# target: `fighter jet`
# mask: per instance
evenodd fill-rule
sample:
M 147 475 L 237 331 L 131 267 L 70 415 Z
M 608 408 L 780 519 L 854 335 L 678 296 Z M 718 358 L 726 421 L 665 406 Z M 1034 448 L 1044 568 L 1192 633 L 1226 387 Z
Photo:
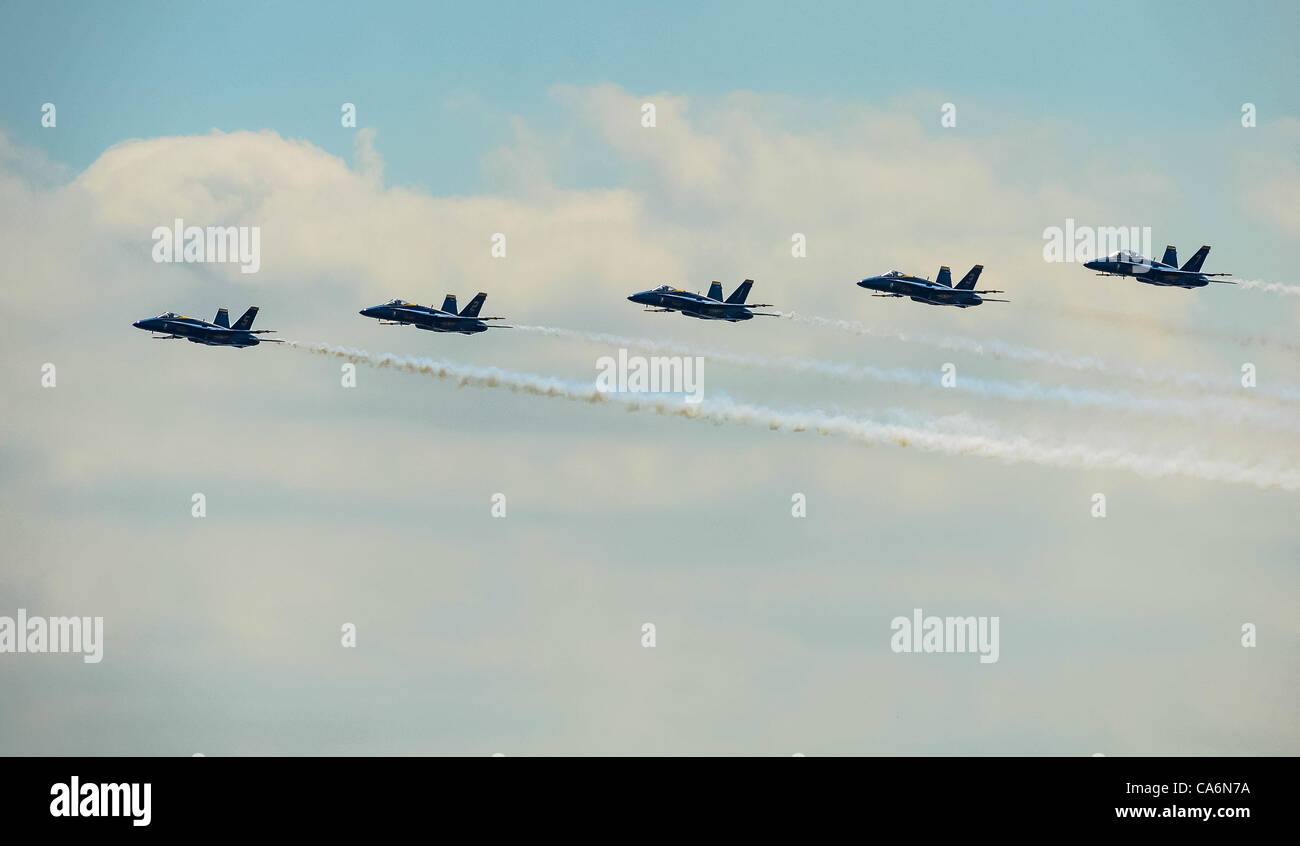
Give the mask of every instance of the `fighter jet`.
M 479 292 L 458 314 L 455 294 L 447 294 L 441 309 L 395 299 L 383 304 L 359 310 L 361 315 L 378 319 L 381 325 L 413 325 L 420 329 L 445 333 L 454 332 L 468 335 L 483 332 L 490 328 L 514 328 L 509 326 L 490 326 L 484 321 L 503 320 L 503 317 L 479 317 L 479 312 L 486 299 L 486 293 Z
M 153 336 L 157 339 L 186 339 L 194 343 L 216 346 L 230 346 L 242 348 L 256 345 L 264 341 L 278 343 L 284 342 L 276 339 L 258 339 L 257 335 L 272 332 L 276 330 L 251 330 L 253 321 L 259 309 L 255 306 L 248 309 L 232 327 L 229 323 L 227 308 L 219 309 L 212 323 L 168 312 L 154 318 L 143 319 L 132 324 L 136 328 L 164 334 Z
M 1165 249 L 1162 261 L 1155 261 L 1144 257 L 1133 251 L 1123 250 L 1103 259 L 1086 262 L 1085 267 L 1098 272 L 1098 275 L 1131 276 L 1140 282 L 1163 287 L 1179 287 L 1187 289 L 1205 287 L 1212 281 L 1224 284 L 1236 284 L 1230 281 L 1210 278 L 1232 275 L 1228 273 L 1202 273 L 1201 268 L 1211 248 L 1203 245 L 1182 267 L 1178 269 L 1176 248 L 1170 244 Z
M 954 306 L 961 308 L 977 306 L 986 301 L 1005 302 L 1010 301 L 980 296 L 987 294 L 1004 292 L 999 290 L 975 290 L 975 284 L 983 269 L 983 265 L 975 265 L 956 286 L 952 285 L 950 267 L 941 265 L 936 281 L 934 281 L 893 270 L 885 274 L 864 279 L 857 284 L 862 287 L 880 292 L 872 295 L 882 297 L 908 297 L 914 301 L 934 305 Z
M 703 319 L 737 322 L 750 319 L 754 316 L 779 316 L 774 314 L 750 311 L 755 308 L 771 307 L 771 304 L 744 304 L 754 281 L 746 279 L 724 301 L 722 284 L 716 281 L 712 282 L 707 296 L 665 285 L 629 296 L 628 300 L 647 306 L 644 311 L 659 312 L 677 311 L 685 316 Z

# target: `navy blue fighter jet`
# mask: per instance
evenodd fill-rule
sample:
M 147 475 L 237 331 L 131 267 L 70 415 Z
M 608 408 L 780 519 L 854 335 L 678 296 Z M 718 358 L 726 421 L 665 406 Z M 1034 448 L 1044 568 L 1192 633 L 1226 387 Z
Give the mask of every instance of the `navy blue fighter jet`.
M 676 311 L 688 317 L 735 322 L 751 319 L 755 316 L 780 316 L 774 314 L 750 311 L 755 308 L 771 307 L 771 304 L 744 304 L 748 294 L 754 283 L 747 278 L 724 301 L 722 284 L 716 281 L 712 282 L 708 295 L 690 292 L 665 285 L 629 296 L 628 300 L 646 306 L 645 311 L 658 312 L 669 312 Z
M 1186 289 L 1205 287 L 1212 281 L 1224 284 L 1236 284 L 1232 281 L 1211 278 L 1233 275 L 1229 273 L 1202 273 L 1201 268 L 1210 250 L 1211 246 L 1203 246 L 1179 269 L 1177 262 L 1177 254 L 1174 246 L 1168 245 L 1161 261 L 1148 259 L 1133 251 L 1124 250 L 1102 259 L 1086 262 L 1084 267 L 1098 272 L 1098 275 L 1131 276 L 1140 282 L 1163 287 L 1180 287 Z
M 255 306 L 248 309 L 232 327 L 229 322 L 228 312 L 226 308 L 219 309 L 212 323 L 195 318 L 183 316 L 168 312 L 157 317 L 143 319 L 132 324 L 135 328 L 163 334 L 153 336 L 157 339 L 186 339 L 194 343 L 216 346 L 230 346 L 238 348 L 254 346 L 264 341 L 278 343 L 284 342 L 276 339 L 259 339 L 257 335 L 272 332 L 276 330 L 251 330 L 253 321 L 259 309 Z
M 514 328 L 509 326 L 489 326 L 485 321 L 503 320 L 503 317 L 480 317 L 479 313 L 487 295 L 481 291 L 461 311 L 457 312 L 457 301 L 454 294 L 447 294 L 441 309 L 395 299 L 383 304 L 359 310 L 361 315 L 378 319 L 381 325 L 413 325 L 418 328 L 434 332 L 472 334 L 483 332 L 490 328 Z
M 954 306 L 961 308 L 973 307 L 987 301 L 1004 302 L 1010 301 L 980 296 L 987 294 L 1004 292 L 999 290 L 976 290 L 975 285 L 983 269 L 983 265 L 975 265 L 954 288 L 951 279 L 951 272 L 949 266 L 942 266 L 935 281 L 893 270 L 885 274 L 864 279 L 857 284 L 862 287 L 880 292 L 872 295 L 883 297 L 908 297 L 914 301 L 934 305 Z

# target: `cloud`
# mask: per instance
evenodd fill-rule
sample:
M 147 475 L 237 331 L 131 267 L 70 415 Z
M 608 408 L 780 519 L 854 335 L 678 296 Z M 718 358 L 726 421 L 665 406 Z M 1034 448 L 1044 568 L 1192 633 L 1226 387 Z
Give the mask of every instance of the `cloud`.
M 354 169 L 358 175 L 374 186 L 379 187 L 383 186 L 384 162 L 382 157 L 375 146 L 375 140 L 378 132 L 372 127 L 365 127 L 357 131 L 354 144 Z
M 262 270 L 251 281 L 282 290 L 308 292 L 325 281 L 348 289 L 363 302 L 395 294 L 428 302 L 446 291 L 483 285 L 484 276 L 500 280 L 492 290 L 498 301 L 539 304 L 596 280 L 626 273 L 628 254 L 670 270 L 676 265 L 668 251 L 643 244 L 643 222 L 638 201 L 625 191 L 553 191 L 537 202 L 501 196 L 438 197 L 419 190 L 382 185 L 383 162 L 369 130 L 359 131 L 354 167 L 306 142 L 282 137 L 273 132 L 213 132 L 207 135 L 128 141 L 110 148 L 83 173 L 50 196 L 10 184 L 8 198 L 49 209 L 71 206 L 94 221 L 92 251 L 105 252 L 104 240 L 131 254 L 146 272 L 152 229 L 181 217 L 189 225 L 258 226 L 262 229 Z M 508 255 L 494 266 L 490 251 L 494 233 L 504 233 Z M 102 288 L 79 292 L 86 305 L 122 291 Z M 235 267 L 204 267 L 200 270 L 237 283 Z M 144 271 L 136 277 L 142 291 L 152 288 Z

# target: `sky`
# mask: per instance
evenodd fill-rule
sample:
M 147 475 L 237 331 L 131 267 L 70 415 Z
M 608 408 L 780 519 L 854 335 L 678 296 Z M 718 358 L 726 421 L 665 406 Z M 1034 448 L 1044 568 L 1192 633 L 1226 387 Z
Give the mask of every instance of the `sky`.
M 0 10 L 0 249 L 4 250 L 0 452 L 0 615 L 103 616 L 103 659 L 0 652 L 0 754 L 1014 755 L 1296 755 L 1298 488 L 1300 149 L 1295 3 L 1104 3 L 1034 9 L 1011 3 L 541 5 L 14 3 Z M 1163 290 L 1044 259 L 1044 231 L 1065 225 L 1149 228 L 1152 248 L 1214 246 L 1204 267 L 1250 284 Z M 619 352 L 704 356 L 704 402 L 693 420 L 672 403 L 590 396 L 599 358 Z M 238 350 L 155 342 L 129 324 L 169 310 L 202 318 L 254 304 L 285 344 Z M 395 297 L 431 304 L 480 291 L 514 329 L 460 337 L 375 325 L 356 311 Z M 894 268 L 926 276 L 976 265 L 1009 302 L 962 310 L 871 297 L 854 282 Z M 694 291 L 746 280 L 778 316 L 726 324 L 640 311 L 626 296 L 668 282 Z M 154 262 L 153 230 L 174 222 L 260 228 L 260 267 Z M 891 621 L 925 615 L 999 618 L 999 655 L 894 652 Z M 368 364 L 384 354 L 440 361 L 442 376 Z M 344 387 L 343 360 L 310 349 L 357 349 L 355 387 Z

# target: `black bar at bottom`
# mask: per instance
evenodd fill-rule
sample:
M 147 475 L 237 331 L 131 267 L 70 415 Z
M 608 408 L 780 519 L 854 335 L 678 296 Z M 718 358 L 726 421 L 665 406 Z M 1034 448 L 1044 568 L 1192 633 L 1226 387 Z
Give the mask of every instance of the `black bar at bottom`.
M 561 826 L 575 831 L 618 824 L 683 832 L 707 828 L 741 829 L 850 823 L 857 832 L 904 823 L 933 831 L 1025 831 L 1129 828 L 1180 835 L 1196 829 L 1227 835 L 1254 826 L 1286 826 L 1293 782 L 1289 758 L 830 758 L 772 763 L 761 758 L 583 758 L 480 761 L 463 758 L 195 758 L 7 758 L 0 779 L 0 810 L 7 825 L 83 833 L 320 831 L 334 835 L 431 824 L 467 824 L 477 831 L 546 830 Z

